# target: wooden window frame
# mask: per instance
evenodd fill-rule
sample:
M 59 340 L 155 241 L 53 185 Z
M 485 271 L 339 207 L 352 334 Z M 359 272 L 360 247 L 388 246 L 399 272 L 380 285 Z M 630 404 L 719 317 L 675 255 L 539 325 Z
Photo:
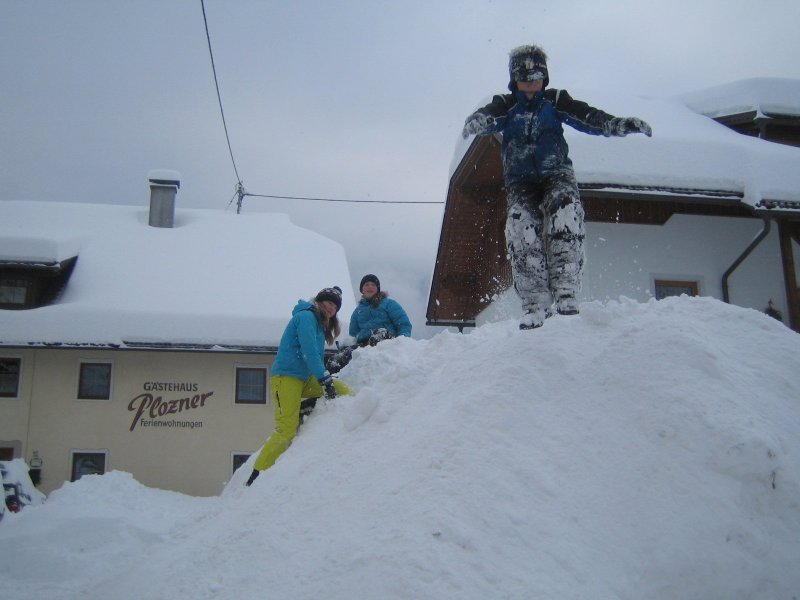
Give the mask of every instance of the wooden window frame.
M 30 307 L 33 290 L 33 283 L 29 278 L 23 277 L 11 277 L 9 276 L 0 278 L 0 287 L 19 289 L 23 290 L 23 297 L 21 302 L 5 302 L 0 299 L 0 308 L 9 309 L 21 309 Z
M 21 385 L 22 369 L 22 358 L 18 356 L 0 356 L 0 361 L 16 361 L 18 366 L 17 367 L 16 387 L 14 393 L 4 392 L 0 389 L 0 398 L 7 399 L 14 399 L 19 398 Z
M 90 473 L 83 473 L 79 476 L 77 476 L 78 465 L 76 460 L 77 456 L 81 460 L 91 457 L 102 456 L 102 463 L 101 470 L 98 474 L 105 474 L 109 469 L 108 461 L 109 453 L 108 449 L 85 449 L 74 449 L 70 451 L 70 482 L 78 481 L 83 475 L 92 474 Z
M 235 473 L 237 469 L 247 462 L 248 459 L 252 456 L 252 452 L 235 452 L 235 451 L 231 453 L 231 476 Z
M 82 400 L 110 400 L 113 383 L 113 363 L 110 361 L 96 360 L 81 360 L 79 364 L 78 380 L 77 395 L 77 399 Z M 93 394 L 91 393 L 83 394 L 84 372 L 87 367 L 98 367 L 100 366 L 108 368 L 108 380 L 107 393 L 103 394 Z
M 676 294 L 669 294 L 665 296 L 659 296 L 659 287 L 682 288 L 686 289 L 691 293 L 687 293 L 688 296 L 699 296 L 699 282 L 696 280 L 678 280 L 654 279 L 654 296 L 657 300 L 676 295 Z M 677 294 L 679 296 L 687 292 L 682 292 L 681 294 Z
M 235 365 L 235 376 L 234 381 L 235 385 L 234 394 L 234 404 L 249 405 L 266 405 L 268 392 L 268 368 L 263 365 L 243 365 Z M 240 376 L 243 372 L 252 372 L 259 371 L 263 373 L 263 388 L 261 391 L 261 397 L 257 399 L 243 399 L 240 394 L 242 382 Z

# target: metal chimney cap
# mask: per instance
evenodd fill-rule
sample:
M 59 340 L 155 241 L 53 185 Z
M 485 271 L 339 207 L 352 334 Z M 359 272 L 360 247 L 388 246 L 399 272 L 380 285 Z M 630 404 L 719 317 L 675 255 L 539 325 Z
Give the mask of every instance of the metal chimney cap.
M 174 170 L 160 169 L 150 170 L 147 176 L 150 185 L 169 186 L 179 188 L 180 186 L 180 173 Z

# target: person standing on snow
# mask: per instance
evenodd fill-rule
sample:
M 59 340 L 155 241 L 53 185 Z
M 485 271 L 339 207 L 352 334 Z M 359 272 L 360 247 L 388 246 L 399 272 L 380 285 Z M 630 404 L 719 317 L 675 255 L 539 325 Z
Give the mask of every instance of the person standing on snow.
M 333 380 L 330 373 L 326 370 L 323 362 L 325 344 L 332 344 L 341 331 L 337 316 L 342 304 L 341 288 L 335 286 L 321 290 L 311 301 L 299 300 L 292 312 L 292 317 L 281 338 L 270 381 L 270 396 L 275 412 L 275 429 L 261 450 L 255 462 L 253 471 L 245 485 L 250 486 L 262 471 L 270 468 L 291 443 L 299 427 L 302 398 L 317 398 L 324 394 L 329 400 L 339 395 L 348 395 L 351 391 L 343 382 Z
M 565 90 L 545 89 L 549 82 L 546 53 L 537 45 L 525 45 L 512 49 L 509 60 L 510 94 L 495 95 L 491 103 L 476 111 L 466 119 L 462 134 L 465 139 L 470 135 L 502 134 L 502 155 L 507 202 L 506 239 L 515 288 L 521 299 L 524 313 L 519 329 L 537 329 L 554 310 L 563 316 L 579 313 L 577 297 L 581 284 L 584 259 L 583 245 L 585 236 L 584 212 L 562 127 L 563 122 L 584 133 L 609 137 L 640 133 L 651 136 L 651 127 L 641 119 L 616 117 L 572 98 Z

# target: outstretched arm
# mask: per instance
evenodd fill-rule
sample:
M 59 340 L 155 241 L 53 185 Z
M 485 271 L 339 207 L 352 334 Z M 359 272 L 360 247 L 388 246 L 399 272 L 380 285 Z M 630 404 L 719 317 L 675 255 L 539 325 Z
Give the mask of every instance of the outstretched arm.
M 648 136 L 652 136 L 652 128 L 643 120 L 633 117 L 617 117 L 591 106 L 585 102 L 573 99 L 566 90 L 548 90 L 552 97 L 555 106 L 565 122 L 577 130 L 596 135 L 602 135 L 607 137 L 616 136 L 622 137 L 631 133 L 642 133 Z
M 509 95 L 495 95 L 491 103 L 476 111 L 467 118 L 461 135 L 465 139 L 471 135 L 487 135 L 501 131 L 504 123 L 505 117 L 510 107 L 513 106 L 513 98 Z

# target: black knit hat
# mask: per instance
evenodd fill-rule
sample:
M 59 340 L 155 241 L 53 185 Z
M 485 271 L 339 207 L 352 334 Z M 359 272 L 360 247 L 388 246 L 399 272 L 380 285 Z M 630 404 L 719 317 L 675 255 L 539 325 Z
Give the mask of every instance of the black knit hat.
M 342 304 L 342 292 L 341 288 L 337 286 L 332 286 L 334 287 L 322 289 L 315 297 L 315 301 L 319 302 L 327 300 L 335 304 L 338 312 L 341 308 Z
M 523 45 L 515 48 L 511 50 L 509 60 L 509 73 L 510 79 L 509 90 L 516 90 L 516 81 L 529 81 L 544 80 L 543 87 L 546 87 L 549 83 L 549 76 L 547 68 L 547 56 L 545 52 L 541 47 L 534 45 Z
M 370 282 L 374 283 L 377 287 L 378 292 L 380 292 L 380 282 L 377 276 L 373 274 L 366 274 L 361 280 L 359 288 L 359 292 L 363 292 L 363 287 L 365 283 Z

